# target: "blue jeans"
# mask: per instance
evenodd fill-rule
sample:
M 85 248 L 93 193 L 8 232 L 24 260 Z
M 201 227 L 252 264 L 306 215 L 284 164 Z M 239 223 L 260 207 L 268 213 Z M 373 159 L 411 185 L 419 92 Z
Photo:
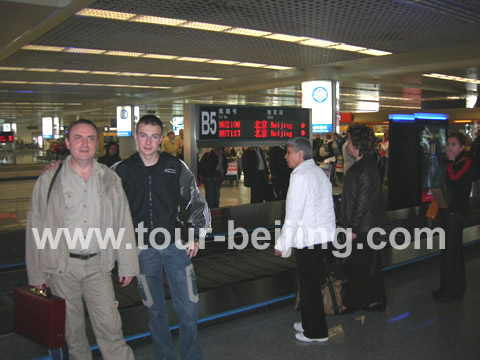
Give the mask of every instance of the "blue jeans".
M 147 307 L 149 315 L 149 326 L 152 336 L 152 341 L 156 360 L 176 359 L 175 352 L 169 326 L 163 286 L 163 274 L 165 270 L 170 292 L 172 305 L 177 315 L 179 324 L 179 343 L 181 359 L 186 360 L 202 359 L 203 355 L 197 340 L 198 294 L 193 266 L 185 250 L 179 250 L 173 242 L 165 249 L 159 250 L 152 248 L 143 250 L 139 253 L 140 273 L 138 277 L 138 284 L 143 303 Z

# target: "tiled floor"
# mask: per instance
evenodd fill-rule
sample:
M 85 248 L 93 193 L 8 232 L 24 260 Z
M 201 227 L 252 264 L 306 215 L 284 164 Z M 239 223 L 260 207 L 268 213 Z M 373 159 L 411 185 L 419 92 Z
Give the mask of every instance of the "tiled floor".
M 305 344 L 295 341 L 292 324 L 300 318 L 290 305 L 272 309 L 263 310 L 243 318 L 199 329 L 199 337 L 205 359 L 251 360 L 310 359 L 406 359 L 459 360 L 480 358 L 480 258 L 480 248 L 476 245 L 466 249 L 467 257 L 467 292 L 463 301 L 449 304 L 438 303 L 432 299 L 431 292 L 438 284 L 438 258 L 433 259 L 385 274 L 388 300 L 388 307 L 385 313 L 360 312 L 343 316 L 327 317 L 331 335 L 328 343 Z M 134 347 L 136 360 L 153 359 L 151 345 Z

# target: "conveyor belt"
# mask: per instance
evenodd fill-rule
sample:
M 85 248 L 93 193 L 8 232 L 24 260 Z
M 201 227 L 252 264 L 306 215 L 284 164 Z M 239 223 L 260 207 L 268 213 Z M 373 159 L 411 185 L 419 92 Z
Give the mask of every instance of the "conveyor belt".
M 283 297 L 293 293 L 295 281 L 295 264 L 293 256 L 285 259 L 274 256 L 272 248 L 261 251 L 251 248 L 238 251 L 231 251 L 226 248 L 226 242 L 216 242 L 209 240 L 206 247 L 194 261 L 200 298 L 200 317 L 202 318 L 240 307 L 263 302 L 273 298 Z M 264 223 L 273 230 L 274 219 L 283 218 L 282 208 L 283 202 L 234 207 L 213 213 L 213 227 L 216 234 L 227 232 L 224 219 L 236 219 L 235 227 L 241 226 L 252 230 Z M 16 266 L 0 268 L 0 317 L 6 320 L 0 322 L 0 346 L 2 341 L 19 342 L 18 337 L 11 332 L 13 288 L 26 284 L 26 273 L 22 264 Z M 125 336 L 147 332 L 147 316 L 135 286 L 120 288 L 116 279 L 114 283 L 122 317 Z M 23 262 L 24 244 L 24 231 L 11 231 L 0 235 L 0 264 Z M 386 228 L 390 231 L 398 225 L 410 229 L 427 226 L 423 215 L 424 209 L 417 208 L 389 213 L 389 220 Z M 438 250 L 415 250 L 411 248 L 399 252 L 387 246 L 382 253 L 383 267 L 390 267 L 419 258 L 431 256 Z M 475 205 L 472 209 L 468 225 L 464 233 L 464 242 L 470 242 L 480 239 L 480 206 Z M 32 346 L 32 357 L 37 353 L 41 355 L 44 350 L 33 345 L 24 343 L 20 346 Z M 169 315 L 171 324 L 176 324 L 176 317 L 169 304 Z M 168 299 L 168 288 L 164 288 Z M 259 217 L 259 213 L 266 216 Z M 92 334 L 90 327 L 88 333 Z

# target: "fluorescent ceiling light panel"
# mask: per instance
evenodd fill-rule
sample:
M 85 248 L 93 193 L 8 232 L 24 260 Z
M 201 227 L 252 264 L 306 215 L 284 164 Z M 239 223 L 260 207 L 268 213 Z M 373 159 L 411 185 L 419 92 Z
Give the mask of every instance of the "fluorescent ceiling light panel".
M 119 56 L 134 57 L 139 57 L 145 54 L 143 53 L 135 52 L 121 51 L 117 51 L 109 50 L 111 51 L 106 51 L 103 55 Z
M 115 75 L 120 76 L 138 76 L 143 77 L 149 75 L 145 73 L 123 72 L 120 72 Z
M 139 15 L 131 13 L 126 13 L 102 10 L 92 9 L 87 8 L 76 13 L 80 16 L 87 16 L 119 20 L 125 20 L 129 21 L 179 27 L 186 27 L 198 30 L 221 32 L 231 34 L 255 37 L 262 37 L 267 39 L 298 43 L 302 45 L 326 48 L 332 48 L 338 50 L 358 52 L 363 54 L 375 56 L 382 56 L 392 54 L 389 52 L 346 44 L 333 42 L 326 40 L 307 37 L 275 33 L 245 28 L 233 27 L 225 25 L 191 21 L 183 19 L 178 19 L 158 17 L 146 15 Z
M 7 80 L 3 80 L 1 81 L 0 82 L 0 83 L 7 84 L 26 84 L 29 82 L 25 81 L 19 81 Z
M 25 71 L 38 72 L 57 72 L 58 70 L 59 69 L 43 68 L 26 68 Z
M 186 22 L 186 20 L 175 19 L 169 18 L 152 16 L 144 15 L 137 15 L 137 16 L 131 19 L 130 20 L 130 21 L 135 22 L 147 23 L 152 24 L 162 25 L 173 26 L 177 26 L 181 24 Z
M 234 27 L 224 31 L 225 33 L 229 33 L 231 34 L 247 36 L 254 37 L 263 37 L 267 35 L 272 34 L 271 32 L 262 31 L 244 28 Z
M 242 62 L 237 64 L 238 66 L 251 67 L 258 68 L 262 68 L 268 65 L 264 64 L 254 63 L 246 62 Z
M 180 75 L 175 75 L 174 78 L 179 79 L 198 79 L 198 77 L 196 76 Z
M 90 72 L 90 70 L 82 70 L 66 69 L 60 69 L 59 72 L 66 73 L 83 74 L 91 73 Z
M 375 56 L 382 56 L 391 55 L 392 53 L 390 52 L 378 50 L 372 49 L 365 49 L 363 50 L 359 50 L 358 52 L 363 54 Z
M 411 109 L 417 109 L 421 107 L 419 106 L 411 106 L 395 105 L 385 105 L 381 104 L 380 107 L 385 108 L 394 108 Z
M 480 80 L 461 77 L 448 75 L 435 73 L 431 73 L 429 74 L 422 74 L 422 76 L 427 77 L 454 81 L 467 83 L 480 84 Z
M 148 77 L 153 77 L 166 78 L 170 78 L 174 77 L 174 75 L 160 74 L 148 74 Z
M 144 58 L 158 59 L 165 60 L 172 60 L 178 58 L 178 56 L 169 55 L 157 54 L 152 54 L 146 53 L 141 56 Z
M 338 42 L 334 42 L 320 39 L 308 38 L 307 39 L 299 42 L 299 44 L 307 46 L 317 47 L 326 48 L 339 44 Z
M 292 43 L 303 41 L 307 39 L 304 37 L 295 36 L 283 34 L 272 33 L 263 37 L 264 38 L 276 40 L 290 42 L 294 42 Z
M 349 51 L 355 52 L 365 50 L 367 49 L 364 47 L 360 47 L 346 44 L 342 43 L 340 43 L 329 47 L 329 49 Z
M 63 51 L 66 52 L 72 53 L 87 54 L 101 54 L 105 53 L 106 50 L 98 49 L 77 48 L 72 47 L 68 47 Z
M 86 8 L 77 12 L 76 15 L 100 18 L 118 20 L 127 20 L 135 16 L 137 14 L 120 12 L 106 10 L 94 9 L 90 8 Z
M 200 22 L 188 21 L 190 22 L 186 22 L 179 25 L 181 27 L 193 28 L 194 29 L 210 31 L 221 32 L 227 29 L 231 28 L 231 26 L 220 25 L 216 24 L 212 24 Z
M 186 57 L 177 57 L 176 60 L 180 61 L 197 62 L 205 62 L 209 60 L 210 59 L 204 58 L 190 57 L 184 56 Z
M 238 61 L 226 60 L 211 59 L 206 62 L 213 64 L 230 65 L 235 65 L 239 63 Z
M 54 82 L 42 81 L 33 81 L 29 82 L 29 84 L 38 85 L 52 85 L 56 84 Z
M 26 68 L 20 67 L 6 67 L 0 66 L 0 71 L 21 71 L 25 69 Z
M 65 47 L 50 46 L 36 45 L 26 45 L 21 48 L 24 50 L 44 51 L 59 52 L 65 50 Z
M 291 67 L 281 66 L 277 65 L 267 65 L 263 68 L 275 70 L 285 70 L 294 69 Z
M 98 75 L 117 75 L 118 73 L 119 72 L 103 71 L 91 71 L 91 74 Z

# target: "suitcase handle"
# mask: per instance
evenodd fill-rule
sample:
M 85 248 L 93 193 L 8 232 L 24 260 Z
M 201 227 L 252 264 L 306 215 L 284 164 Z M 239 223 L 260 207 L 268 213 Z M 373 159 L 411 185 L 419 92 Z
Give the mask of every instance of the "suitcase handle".
M 30 287 L 29 290 L 32 293 L 36 295 L 48 298 L 52 298 L 52 294 L 50 288 L 40 289 L 38 289 L 34 287 Z

